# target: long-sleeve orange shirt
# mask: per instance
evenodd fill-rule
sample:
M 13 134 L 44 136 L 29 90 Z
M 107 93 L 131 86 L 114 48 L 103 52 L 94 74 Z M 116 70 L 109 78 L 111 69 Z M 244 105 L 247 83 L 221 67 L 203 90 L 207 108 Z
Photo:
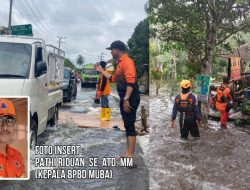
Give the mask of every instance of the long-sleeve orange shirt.
M 135 65 L 132 59 L 126 54 L 125 54 L 118 60 L 118 64 L 114 74 L 112 77 L 112 82 L 116 82 L 117 84 L 117 89 L 118 93 L 120 96 L 124 96 L 126 93 L 127 86 L 130 86 L 136 89 L 138 88 L 136 82 L 136 70 Z
M 24 171 L 24 166 L 22 161 L 22 157 L 19 151 L 18 151 L 11 147 L 7 145 L 6 147 L 7 153 L 7 155 L 2 155 L 4 154 L 0 153 L 0 178 L 18 178 L 22 176 Z

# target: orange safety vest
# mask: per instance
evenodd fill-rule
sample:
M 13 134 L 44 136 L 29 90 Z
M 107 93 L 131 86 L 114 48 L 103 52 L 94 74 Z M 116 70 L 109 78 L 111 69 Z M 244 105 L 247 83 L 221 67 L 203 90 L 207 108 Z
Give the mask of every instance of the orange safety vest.
M 0 154 L 0 178 L 19 178 L 23 175 L 24 171 L 24 167 L 22 159 L 21 153 L 8 145 L 6 147 L 6 156 L 1 153 Z
M 184 112 L 187 113 L 192 113 L 192 107 L 193 99 L 191 97 L 191 93 L 183 94 L 182 93 L 178 95 L 176 99 L 176 103 L 178 104 L 178 111 L 182 113 Z
M 216 90 L 217 94 L 216 95 L 215 102 L 216 100 L 215 105 L 217 110 L 221 111 L 225 111 L 228 103 L 228 101 L 232 100 L 232 98 L 230 94 L 230 90 L 231 91 L 229 87 L 223 88 L 225 87 L 217 87 Z
M 106 79 L 106 83 L 103 91 L 101 92 L 103 92 L 102 95 L 104 96 L 109 95 L 111 91 L 110 88 L 110 83 L 109 79 L 107 79 L 105 78 Z M 103 81 L 105 76 L 101 75 L 99 84 L 98 85 L 98 90 L 101 91 L 101 86 L 102 88 Z

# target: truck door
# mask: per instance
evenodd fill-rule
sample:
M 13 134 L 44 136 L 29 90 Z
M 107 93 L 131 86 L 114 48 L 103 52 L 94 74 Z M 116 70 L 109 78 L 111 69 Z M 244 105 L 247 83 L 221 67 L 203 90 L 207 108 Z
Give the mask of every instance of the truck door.
M 38 122 L 38 134 L 39 134 L 45 130 L 47 124 L 48 110 L 48 90 L 47 77 L 47 73 L 46 73 L 39 76 L 34 76 L 36 77 L 37 91 L 37 97 L 35 97 L 35 102 L 37 105 Z M 45 61 L 46 63 L 46 55 L 45 51 L 46 51 L 42 46 L 42 44 L 38 43 L 36 45 L 35 64 L 38 65 L 36 64 L 40 61 Z M 49 68 L 47 64 L 47 69 Z M 47 72 L 49 72 L 48 69 Z M 36 70 L 36 65 L 35 68 Z

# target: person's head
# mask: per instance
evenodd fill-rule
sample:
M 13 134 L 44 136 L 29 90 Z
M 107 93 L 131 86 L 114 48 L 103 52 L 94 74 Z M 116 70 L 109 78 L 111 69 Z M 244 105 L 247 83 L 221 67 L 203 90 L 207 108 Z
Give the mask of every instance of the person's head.
M 190 81 L 188 80 L 182 80 L 180 84 L 181 90 L 182 88 L 182 93 L 188 93 L 190 90 L 192 85 Z
M 117 41 L 112 42 L 110 46 L 111 47 L 106 48 L 107 50 L 111 50 L 112 57 L 117 60 L 124 54 L 126 53 L 126 45 L 121 41 L 117 40 Z
M 10 143 L 13 139 L 14 134 L 15 130 L 16 118 L 16 113 L 14 105 L 10 100 L 2 98 L 0 98 L 0 143 L 4 143 L 6 144 Z
M 100 65 L 104 70 L 106 67 L 107 63 L 105 61 L 102 61 L 101 60 Z
M 230 78 L 225 76 L 223 78 L 223 84 L 228 85 L 230 82 Z

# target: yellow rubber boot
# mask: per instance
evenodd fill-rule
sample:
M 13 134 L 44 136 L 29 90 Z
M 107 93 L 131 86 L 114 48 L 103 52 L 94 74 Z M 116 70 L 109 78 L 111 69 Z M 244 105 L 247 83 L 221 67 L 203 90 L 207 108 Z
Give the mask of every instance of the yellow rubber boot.
M 109 121 L 110 120 L 111 110 L 110 108 L 105 108 L 105 117 L 100 120 Z
M 99 117 L 100 119 L 105 118 L 105 108 L 101 108 L 101 112 Z

